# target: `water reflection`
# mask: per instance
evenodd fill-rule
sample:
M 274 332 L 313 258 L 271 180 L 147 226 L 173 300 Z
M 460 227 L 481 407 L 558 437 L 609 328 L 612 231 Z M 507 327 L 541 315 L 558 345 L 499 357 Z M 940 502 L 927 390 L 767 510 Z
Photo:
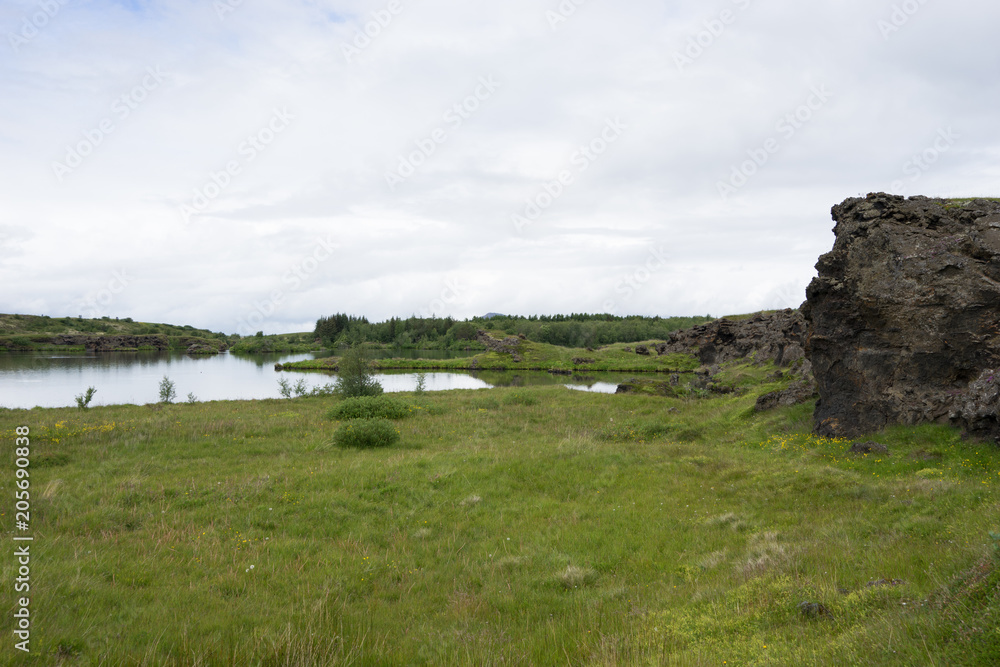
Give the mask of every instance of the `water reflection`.
M 458 351 L 452 350 L 425 350 L 394 348 L 390 349 L 379 349 L 366 351 L 370 359 L 389 359 L 393 358 L 408 359 L 427 359 L 436 360 L 466 358 L 479 354 L 481 350 Z M 343 354 L 343 350 L 325 350 L 320 353 L 316 353 L 313 358 L 324 358 Z
M 91 386 L 98 388 L 91 405 L 155 403 L 159 397 L 159 382 L 166 375 L 174 382 L 179 402 L 191 394 L 199 401 L 280 398 L 278 379 L 284 378 L 293 384 L 302 379 L 310 388 L 334 382 L 337 376 L 320 373 L 275 373 L 274 364 L 314 358 L 313 354 L 274 354 L 189 356 L 181 352 L 142 352 L 82 353 L 0 353 L 0 406 L 9 408 L 58 407 L 75 405 L 74 398 Z M 572 389 L 611 393 L 629 376 L 622 374 L 555 375 L 543 372 L 513 372 L 480 371 L 476 372 L 428 372 L 424 374 L 426 391 L 548 385 L 564 385 Z M 375 375 L 387 392 L 412 391 L 417 388 L 418 374 L 413 372 L 386 372 Z

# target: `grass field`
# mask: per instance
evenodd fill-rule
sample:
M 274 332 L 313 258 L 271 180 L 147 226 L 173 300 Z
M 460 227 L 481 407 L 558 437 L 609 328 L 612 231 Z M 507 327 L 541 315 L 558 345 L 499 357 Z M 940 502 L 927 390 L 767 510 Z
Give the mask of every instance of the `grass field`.
M 690 371 L 699 367 L 698 359 L 688 354 L 671 354 L 659 355 L 652 349 L 647 356 L 635 353 L 636 346 L 651 346 L 659 341 L 648 341 L 637 343 L 617 343 L 590 350 L 583 348 L 570 348 L 524 340 L 519 342 L 519 362 L 511 354 L 485 351 L 470 357 L 450 359 L 409 359 L 393 358 L 372 360 L 372 366 L 377 370 L 523 370 L 582 372 L 647 372 Z M 326 357 L 283 364 L 284 370 L 307 370 L 332 371 L 339 362 L 339 357 Z M 503 333 L 493 333 L 498 338 L 503 338 Z
M 381 450 L 340 449 L 330 444 L 337 425 L 326 416 L 337 399 L 324 398 L 68 409 L 0 410 L 0 433 L 7 444 L 0 484 L 7 547 L 0 559 L 4 593 L 4 664 L 135 665 L 992 665 L 1000 654 L 997 557 L 1000 452 L 993 446 L 966 442 L 945 426 L 894 428 L 876 436 L 890 454 L 848 455 L 848 443 L 811 436 L 811 404 L 760 414 L 751 411 L 757 394 L 783 385 L 765 382 L 746 395 L 692 400 L 576 392 L 560 387 L 397 394 L 413 411 L 397 422 L 400 444 Z M 12 554 L 15 427 L 31 429 L 31 655 L 13 651 L 16 561 Z

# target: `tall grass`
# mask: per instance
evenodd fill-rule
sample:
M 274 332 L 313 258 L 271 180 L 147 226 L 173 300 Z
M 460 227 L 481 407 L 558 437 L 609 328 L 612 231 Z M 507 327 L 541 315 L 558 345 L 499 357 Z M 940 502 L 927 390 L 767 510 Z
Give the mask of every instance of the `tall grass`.
M 33 659 L 36 664 L 362 665 L 366 664 L 989 665 L 998 645 L 996 552 L 998 456 L 995 447 L 965 442 L 945 427 L 894 428 L 876 436 L 890 448 L 888 457 L 847 455 L 848 443 L 809 434 L 809 405 L 754 415 L 755 394 L 775 387 L 766 383 L 747 395 L 695 400 L 575 392 L 560 388 L 437 392 L 405 397 L 419 409 L 398 423 L 400 443 L 382 450 L 332 447 L 331 398 L 1 411 L 0 432 L 11 444 L 16 425 L 32 428 L 32 560 Z M 800 602 L 821 603 L 830 615 L 808 617 L 800 611 Z M 0 476 L 0 495 L 13 498 L 13 474 Z M 0 557 L 3 576 L 12 582 L 15 562 Z M 14 529 L 9 503 L 0 520 L 8 534 Z M 6 470 L 14 468 L 13 447 L 7 447 Z

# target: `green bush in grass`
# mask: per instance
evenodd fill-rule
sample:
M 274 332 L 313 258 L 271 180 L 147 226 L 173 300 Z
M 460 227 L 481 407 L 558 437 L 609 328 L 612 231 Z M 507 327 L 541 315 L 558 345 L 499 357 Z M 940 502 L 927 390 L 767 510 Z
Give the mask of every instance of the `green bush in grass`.
M 345 399 L 331 409 L 327 414 L 328 418 L 335 420 L 364 419 L 402 419 L 412 414 L 412 407 L 400 400 L 382 395 L 373 397 L 358 397 Z
M 374 377 L 372 373 L 372 365 L 367 355 L 365 348 L 361 346 L 355 346 L 348 350 L 341 358 L 339 364 L 339 374 L 335 386 L 335 392 L 345 398 L 368 396 L 377 396 L 383 394 L 383 387 Z
M 346 422 L 340 426 L 334 434 L 333 441 L 335 445 L 345 448 L 377 448 L 388 447 L 399 441 L 400 433 L 390 421 L 383 419 L 355 419 Z

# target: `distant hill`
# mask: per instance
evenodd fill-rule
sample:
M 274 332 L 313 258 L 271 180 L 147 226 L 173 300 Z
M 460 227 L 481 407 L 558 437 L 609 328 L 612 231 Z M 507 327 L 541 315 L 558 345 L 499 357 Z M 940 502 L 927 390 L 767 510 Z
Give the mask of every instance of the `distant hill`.
M 225 334 L 217 333 L 187 325 L 174 325 L 159 323 L 136 322 L 129 318 L 121 319 L 106 317 L 95 319 L 72 317 L 55 318 L 47 316 L 12 314 L 0 314 L 0 336 L 39 334 L 139 335 L 162 334 L 169 336 L 189 336 L 207 338 L 228 338 Z
M 129 318 L 116 320 L 109 317 L 94 319 L 66 317 L 58 318 L 43 316 L 13 314 L 0 314 L 0 351 L 86 351 L 180 350 L 192 353 L 213 353 L 228 349 L 231 338 L 223 333 L 217 333 L 187 325 L 180 326 L 160 323 L 135 322 Z

